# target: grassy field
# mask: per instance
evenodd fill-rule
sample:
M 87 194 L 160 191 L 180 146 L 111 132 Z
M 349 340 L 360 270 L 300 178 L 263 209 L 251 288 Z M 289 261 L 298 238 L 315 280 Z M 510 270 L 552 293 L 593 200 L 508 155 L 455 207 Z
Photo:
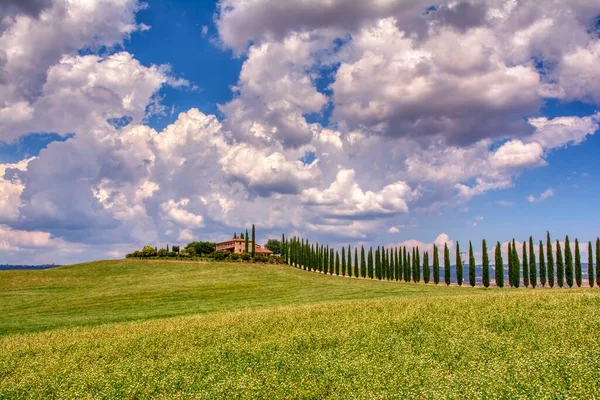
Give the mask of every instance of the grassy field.
M 171 262 L 103 261 L 43 271 L 0 271 L 0 398 L 14 399 L 23 398 L 354 398 L 599 398 L 600 386 L 600 290 L 582 289 L 525 290 L 466 288 L 368 281 L 319 275 L 281 266 Z

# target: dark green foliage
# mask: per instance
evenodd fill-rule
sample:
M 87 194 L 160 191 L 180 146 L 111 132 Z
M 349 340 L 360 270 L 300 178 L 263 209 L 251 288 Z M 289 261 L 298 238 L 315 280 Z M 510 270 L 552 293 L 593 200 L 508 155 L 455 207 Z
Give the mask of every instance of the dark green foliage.
M 504 267 L 500 241 L 498 241 L 496 245 L 495 252 L 495 278 L 496 286 L 503 288 L 504 286 Z
M 520 263 L 519 259 L 518 252 L 514 239 L 513 240 L 512 244 L 513 260 L 513 272 L 514 274 L 513 279 L 514 287 L 518 288 L 520 285 Z
M 475 286 L 476 282 L 476 264 L 471 241 L 469 241 L 469 284 L 473 287 Z
M 547 273 L 544 252 L 544 248 L 542 240 L 540 240 L 539 243 L 539 268 L 540 282 L 542 286 L 543 287 L 544 287 L 547 281 Z
M 379 281 L 381 278 L 381 252 L 379 248 L 380 247 L 378 247 L 375 253 L 375 276 Z
M 534 246 L 532 237 L 530 235 L 529 242 L 529 281 L 534 289 L 537 285 L 537 265 Z
M 490 281 L 489 258 L 486 240 L 482 240 L 482 282 L 483 286 L 487 288 L 488 287 L 490 286 Z
M 408 254 L 406 248 L 407 247 L 403 247 L 403 268 L 404 274 L 403 272 L 405 282 L 409 282 L 410 280 L 410 267 Z
M 575 242 L 575 281 L 578 287 L 581 287 L 582 283 L 582 273 L 581 256 L 580 252 L 578 239 L 576 237 Z
M 361 246 L 361 257 L 360 270 L 360 274 L 362 278 L 366 278 L 367 267 L 364 248 L 365 247 Z
M 444 245 L 444 269 L 445 277 L 444 275 L 446 285 L 450 285 L 451 281 L 450 261 L 450 257 L 449 250 L 446 242 Z
M 373 251 L 371 246 L 369 249 L 368 256 L 367 273 L 369 278 L 372 279 L 374 278 L 374 268 Z
M 564 285 L 564 277 L 565 271 L 563 261 L 562 251 L 561 248 L 560 243 L 557 239 L 556 244 L 556 248 L 557 278 L 557 282 L 558 286 L 562 288 Z
M 523 260 L 522 258 L 523 278 L 524 286 L 527 287 L 529 286 L 529 260 L 527 254 L 527 244 L 525 240 L 522 244 L 522 254 Z
M 462 287 L 463 279 L 463 265 L 462 258 L 460 252 L 460 248 L 459 243 L 457 240 L 456 247 L 456 257 L 455 261 L 456 267 L 456 274 L 457 284 Z
M 234 232 L 233 239 L 237 239 L 237 234 L 238 233 Z
M 573 286 L 574 269 L 573 266 L 573 257 L 568 236 L 568 234 L 565 239 L 565 248 L 564 252 L 565 256 L 565 276 L 567 284 L 570 288 Z
M 186 244 L 185 250 L 189 252 L 190 249 L 193 249 L 195 255 L 201 256 L 210 254 L 216 251 L 216 243 L 208 242 L 197 241 Z
M 340 265 L 339 252 L 337 251 L 335 251 L 335 274 L 339 276 L 340 270 Z
M 429 257 L 428 252 L 425 252 L 423 258 L 423 275 L 424 283 L 426 283 L 426 284 L 430 282 L 430 277 L 431 273 L 429 263 Z
M 249 238 L 248 231 L 246 228 L 245 239 L 245 253 L 249 253 Z
M 255 257 L 256 237 L 255 232 L 255 226 L 256 225 L 252 224 L 252 236 L 251 249 L 251 253 L 252 257 Z
M 555 282 L 554 263 L 554 259 L 551 240 L 549 232 L 547 232 L 546 252 L 547 258 L 547 276 L 549 285 L 551 288 L 554 287 Z
M 440 268 L 439 261 L 439 257 L 437 245 L 434 244 L 433 249 L 433 276 L 434 284 L 439 284 L 440 277 L 440 273 L 439 268 Z
M 267 244 L 266 242 L 265 248 L 273 252 L 274 255 L 280 255 L 282 251 L 281 249 L 282 249 L 281 243 L 279 240 L 275 239 L 268 239 Z
M 593 249 L 591 241 L 589 241 L 588 244 L 588 282 L 590 287 L 594 287 L 594 264 L 593 253 Z
M 358 278 L 360 273 L 359 268 L 358 250 L 355 246 L 354 253 L 354 275 L 357 279 Z M 364 262 L 364 252 L 362 255 L 363 260 Z
M 414 248 L 412 252 L 413 253 L 413 257 L 411 259 L 411 255 L 407 252 L 407 256 L 408 272 L 408 280 L 406 281 L 410 282 L 414 277 L 413 273 L 414 269 L 413 265 L 414 261 Z
M 335 264 L 334 249 L 332 248 L 330 249 L 329 260 L 329 274 L 332 275 L 334 274 Z
M 400 260 L 398 247 L 396 247 L 395 250 L 395 277 L 396 281 L 400 280 L 401 278 L 401 265 Z
M 342 276 L 345 276 L 346 274 L 346 260 L 345 251 L 345 247 L 342 247 L 341 260 L 341 270 Z

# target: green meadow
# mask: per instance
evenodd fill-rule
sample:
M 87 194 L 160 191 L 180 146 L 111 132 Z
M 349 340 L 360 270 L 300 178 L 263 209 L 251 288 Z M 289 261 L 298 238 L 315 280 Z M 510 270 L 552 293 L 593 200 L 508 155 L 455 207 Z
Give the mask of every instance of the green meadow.
M 599 398 L 600 392 L 600 289 L 491 289 L 426 285 L 336 277 L 302 271 L 289 266 L 128 260 L 96 262 L 41 271 L 0 271 L 0 399 L 163 398 L 229 399 L 234 398 L 365 398 L 430 399 L 451 398 L 529 398 L 536 399 Z

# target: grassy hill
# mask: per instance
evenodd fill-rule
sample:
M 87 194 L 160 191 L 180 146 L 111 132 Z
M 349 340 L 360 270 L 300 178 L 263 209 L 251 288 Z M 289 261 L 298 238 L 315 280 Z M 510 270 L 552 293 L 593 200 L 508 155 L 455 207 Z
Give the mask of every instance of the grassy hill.
M 600 390 L 600 291 L 589 289 L 501 289 L 465 288 L 372 281 L 319 275 L 284 266 L 265 266 L 245 264 L 197 263 L 126 260 L 97 262 L 41 271 L 0 271 L 0 398 L 325 398 L 594 398 Z

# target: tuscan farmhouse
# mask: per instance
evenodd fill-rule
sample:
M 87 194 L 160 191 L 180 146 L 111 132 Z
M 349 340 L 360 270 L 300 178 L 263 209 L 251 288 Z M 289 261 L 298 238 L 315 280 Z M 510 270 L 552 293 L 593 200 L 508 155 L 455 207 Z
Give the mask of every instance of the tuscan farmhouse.
M 241 238 L 234 238 L 227 241 L 216 244 L 216 251 L 228 251 L 232 253 L 245 253 L 245 239 Z M 273 252 L 256 244 L 255 247 L 255 254 L 258 254 L 266 256 L 271 256 Z M 249 242 L 249 252 L 251 252 L 251 246 L 251 242 Z

